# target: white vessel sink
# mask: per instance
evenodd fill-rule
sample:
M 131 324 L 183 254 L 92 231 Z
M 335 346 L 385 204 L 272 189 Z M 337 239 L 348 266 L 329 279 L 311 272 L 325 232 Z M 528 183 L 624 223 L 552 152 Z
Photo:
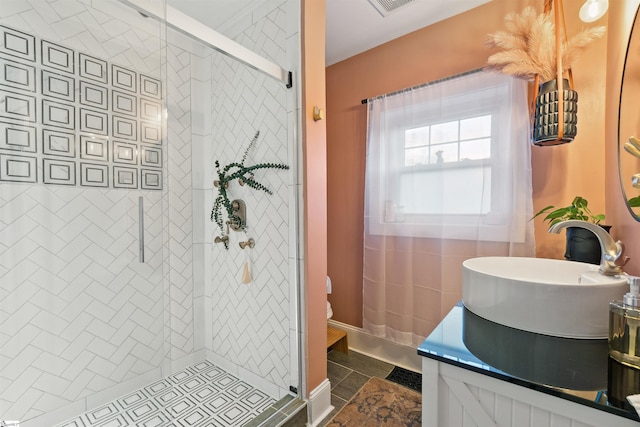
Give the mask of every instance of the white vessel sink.
M 522 330 L 558 337 L 589 339 L 603 339 L 608 337 L 608 303 L 615 299 L 619 301 L 628 290 L 626 278 L 615 276 L 605 276 L 598 273 L 598 265 L 552 259 L 517 257 L 481 257 L 467 260 L 463 263 L 463 304 L 471 311 L 479 316 L 496 323 Z

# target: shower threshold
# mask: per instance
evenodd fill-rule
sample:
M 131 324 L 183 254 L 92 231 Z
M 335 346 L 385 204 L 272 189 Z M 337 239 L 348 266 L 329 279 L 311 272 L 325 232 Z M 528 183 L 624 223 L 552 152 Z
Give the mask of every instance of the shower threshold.
M 123 427 L 127 426 L 154 427 L 167 426 L 220 427 L 254 425 L 253 420 L 265 411 L 270 412 L 280 406 L 283 399 L 278 402 L 270 396 L 208 361 L 204 361 L 128 394 L 118 399 L 56 426 L 57 427 Z

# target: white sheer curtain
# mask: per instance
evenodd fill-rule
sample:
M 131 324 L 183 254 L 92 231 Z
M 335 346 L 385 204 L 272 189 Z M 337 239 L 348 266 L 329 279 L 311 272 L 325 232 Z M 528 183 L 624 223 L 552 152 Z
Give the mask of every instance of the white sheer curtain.
M 535 250 L 533 235 L 530 153 L 526 82 L 508 76 L 476 70 L 467 74 L 369 100 L 365 197 L 363 312 L 363 328 L 370 333 L 405 345 L 418 346 L 461 297 L 462 261 L 477 256 L 534 256 Z

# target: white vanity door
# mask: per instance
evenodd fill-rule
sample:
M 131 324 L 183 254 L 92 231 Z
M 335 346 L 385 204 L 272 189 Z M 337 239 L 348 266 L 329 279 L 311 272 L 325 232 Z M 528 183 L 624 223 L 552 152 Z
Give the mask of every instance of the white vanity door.
M 638 422 L 593 408 L 487 376 L 429 358 L 422 357 L 423 380 L 422 385 L 422 426 L 427 427 L 617 427 L 638 427 Z

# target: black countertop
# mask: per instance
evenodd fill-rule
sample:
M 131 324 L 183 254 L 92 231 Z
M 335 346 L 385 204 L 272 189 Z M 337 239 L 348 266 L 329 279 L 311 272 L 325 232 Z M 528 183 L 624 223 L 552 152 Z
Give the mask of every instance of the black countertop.
M 553 337 L 515 329 L 494 323 L 478 316 L 467 310 L 460 301 L 417 349 L 419 355 L 433 359 L 555 396 L 631 419 L 640 421 L 636 412 L 632 409 L 617 408 L 607 403 L 608 346 L 606 340 L 590 340 Z

